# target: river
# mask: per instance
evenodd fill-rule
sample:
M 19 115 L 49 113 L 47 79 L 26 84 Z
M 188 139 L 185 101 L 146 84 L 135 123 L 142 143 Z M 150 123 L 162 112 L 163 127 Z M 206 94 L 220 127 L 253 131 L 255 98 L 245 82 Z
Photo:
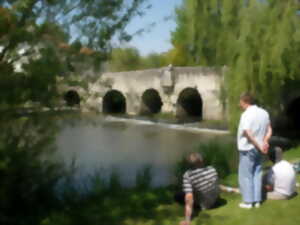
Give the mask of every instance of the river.
M 160 123 L 142 120 L 122 118 L 118 117 L 98 115 L 81 115 L 79 120 L 78 117 L 64 117 L 64 119 L 60 119 L 61 128 L 58 133 L 56 139 L 57 151 L 56 156 L 64 161 L 68 166 L 75 160 L 78 177 L 85 177 L 92 174 L 96 171 L 107 177 L 112 171 L 118 171 L 122 184 L 130 185 L 135 183 L 136 173 L 147 166 L 151 166 L 152 178 L 152 185 L 157 186 L 166 185 L 172 183 L 174 165 L 183 155 L 196 149 L 199 144 L 212 139 L 222 139 L 228 137 L 228 132 L 198 128 L 193 124 L 176 124 Z

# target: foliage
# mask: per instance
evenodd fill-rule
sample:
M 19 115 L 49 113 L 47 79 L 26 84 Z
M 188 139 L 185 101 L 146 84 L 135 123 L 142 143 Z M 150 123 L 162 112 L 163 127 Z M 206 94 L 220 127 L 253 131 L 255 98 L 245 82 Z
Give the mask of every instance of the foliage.
M 41 123 L 38 117 L 25 117 L 18 118 L 2 115 L 0 126 L 1 130 L 6 132 L 1 132 L 0 137 L 0 195 L 1 199 L 0 208 L 0 223 L 8 225 L 29 224 L 36 224 L 52 210 L 59 207 L 58 200 L 55 195 L 55 187 L 58 181 L 62 176 L 64 172 L 63 168 L 60 163 L 51 161 L 50 155 L 55 149 L 53 143 L 55 136 L 56 125 L 47 123 Z
M 136 188 L 141 190 L 145 190 L 150 188 L 151 186 L 152 178 L 153 176 L 151 171 L 151 167 L 149 166 L 145 166 L 142 170 L 138 171 L 136 177 Z
M 156 207 L 160 204 L 166 204 L 172 201 L 172 193 L 166 188 L 156 188 L 150 187 L 151 176 L 150 167 L 146 167 L 138 172 L 136 179 L 136 186 L 130 187 L 125 187 L 121 184 L 120 173 L 115 170 L 108 179 L 104 179 L 103 174 L 99 173 L 95 173 L 91 178 L 89 187 L 83 191 L 77 188 L 78 184 L 74 183 L 65 187 L 61 200 L 65 210 L 54 212 L 42 221 L 42 224 L 47 225 L 65 225 L 88 224 L 122 224 L 123 221 L 129 218 L 132 219 L 150 219 L 154 217 Z
M 165 53 L 157 54 L 159 53 L 151 53 L 143 57 L 142 58 L 142 65 L 143 69 L 159 68 L 162 67 L 167 66 L 169 63 L 167 56 L 167 54 Z
M 116 48 L 112 50 L 111 57 L 110 62 L 109 60 L 108 70 L 113 72 L 126 71 L 136 70 L 140 69 L 141 65 L 141 58 L 139 53 L 137 49 L 133 48 Z
M 65 76 L 69 74 L 77 74 L 88 73 L 93 68 L 100 69 L 100 64 L 106 57 L 111 48 L 112 40 L 129 40 L 131 36 L 124 31 L 125 27 L 134 16 L 141 16 L 146 8 L 144 7 L 147 0 L 68 0 L 64 1 L 54 0 L 0 0 L 0 81 L 1 87 L 0 108 L 6 108 L 16 106 L 21 106 L 27 101 L 38 102 L 50 107 L 57 94 L 56 81 L 58 76 Z
M 168 65 L 167 55 L 163 53 L 160 54 L 156 53 L 151 53 L 145 56 L 141 56 L 139 52 L 136 48 L 130 48 L 114 48 L 111 53 L 110 58 L 108 62 L 107 70 L 113 72 L 128 71 L 139 70 L 155 68 L 163 67 Z
M 281 97 L 287 81 L 290 80 L 299 80 L 299 59 L 298 54 L 300 46 L 298 6 L 297 2 L 293 0 L 281 1 L 274 0 L 260 1 L 256 0 L 248 1 L 222 0 L 201 1 L 199 0 L 185 0 L 182 5 L 176 12 L 177 29 L 172 33 L 172 41 L 174 48 L 174 59 L 173 64 L 186 65 L 221 66 L 227 65 L 225 80 L 226 90 L 226 95 L 228 99 L 228 108 L 231 128 L 235 129 L 238 120 L 239 112 L 237 109 L 238 98 L 242 92 L 248 91 L 254 94 L 259 102 L 269 109 L 271 108 L 274 114 L 279 113 L 278 101 Z

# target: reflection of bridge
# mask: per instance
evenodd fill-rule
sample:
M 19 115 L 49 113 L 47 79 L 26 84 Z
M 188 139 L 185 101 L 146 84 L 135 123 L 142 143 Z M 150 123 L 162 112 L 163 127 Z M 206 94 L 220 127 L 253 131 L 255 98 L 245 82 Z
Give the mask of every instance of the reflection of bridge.
M 222 81 L 222 70 L 202 67 L 167 67 L 165 68 L 136 71 L 112 73 L 104 73 L 98 81 L 89 85 L 88 93 L 90 97 L 80 102 L 82 107 L 92 107 L 100 111 L 107 113 L 149 114 L 152 114 L 160 112 L 165 113 L 172 113 L 178 116 L 191 116 L 203 119 L 223 119 L 225 115 L 220 99 L 220 93 Z M 76 91 L 82 100 L 83 92 L 77 89 L 70 90 L 65 97 L 69 104 L 74 104 L 80 100 L 76 96 Z

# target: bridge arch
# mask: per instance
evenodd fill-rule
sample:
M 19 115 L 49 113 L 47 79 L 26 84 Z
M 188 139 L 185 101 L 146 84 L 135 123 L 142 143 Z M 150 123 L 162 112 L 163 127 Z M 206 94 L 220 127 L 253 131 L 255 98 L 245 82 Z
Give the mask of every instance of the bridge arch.
M 202 98 L 200 94 L 196 88 L 193 88 L 189 87 L 182 90 L 179 95 L 177 102 L 176 112 L 176 116 L 180 118 L 185 117 L 193 117 L 197 118 L 202 119 L 203 109 L 203 103 Z
M 109 114 L 110 113 L 126 113 L 126 99 L 122 93 L 119 91 L 114 89 L 109 91 L 104 95 L 103 100 L 102 112 L 105 113 Z
M 295 98 L 287 105 L 287 108 L 286 113 L 290 123 L 292 127 L 296 129 L 300 129 L 300 96 L 299 96 Z
M 70 90 L 69 90 L 65 93 L 63 97 L 65 101 L 67 106 L 71 106 L 71 107 L 76 105 L 80 105 L 80 97 L 77 91 L 72 89 Z
M 160 112 L 163 104 L 160 96 L 158 91 L 152 88 L 145 90 L 142 96 L 142 100 L 141 105 L 140 114 L 155 114 Z

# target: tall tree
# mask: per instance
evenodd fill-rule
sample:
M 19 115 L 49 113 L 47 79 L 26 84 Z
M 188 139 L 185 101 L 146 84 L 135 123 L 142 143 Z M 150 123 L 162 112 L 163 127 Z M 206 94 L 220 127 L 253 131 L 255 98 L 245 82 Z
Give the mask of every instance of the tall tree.
M 256 0 L 245 1 L 225 0 L 212 0 L 208 1 L 198 0 L 185 0 L 183 4 L 177 11 L 177 28 L 172 35 L 172 42 L 175 50 L 184 52 L 184 61 L 189 65 L 222 66 L 227 66 L 225 80 L 228 103 L 228 109 L 232 127 L 235 127 L 239 113 L 236 102 L 237 102 L 241 92 L 248 91 L 255 94 L 259 102 L 272 109 L 272 112 L 276 114 L 279 110 L 278 104 L 287 80 L 296 79 L 300 79 L 299 63 L 300 32 L 298 11 L 299 5 L 297 1 L 291 0 L 282 1 L 276 0 L 268 0 L 264 1 Z

